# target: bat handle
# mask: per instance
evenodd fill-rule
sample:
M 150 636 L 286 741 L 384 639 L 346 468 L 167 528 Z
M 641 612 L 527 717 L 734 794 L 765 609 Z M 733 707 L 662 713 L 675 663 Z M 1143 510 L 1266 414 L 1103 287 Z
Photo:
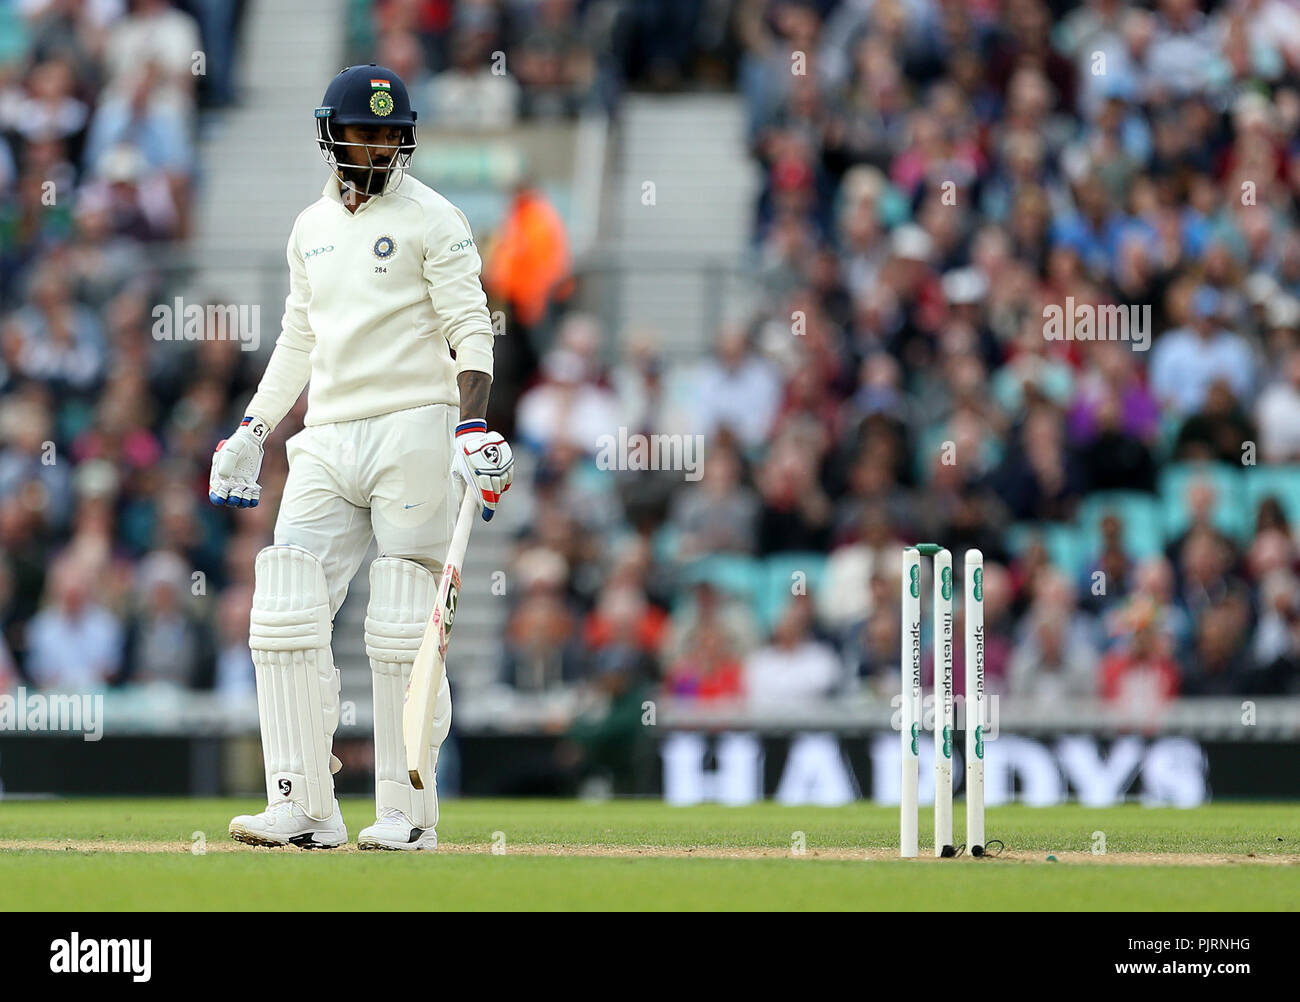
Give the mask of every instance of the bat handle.
M 463 562 L 469 536 L 478 512 L 478 504 L 471 490 L 466 487 L 448 551 L 446 564 L 459 568 Z

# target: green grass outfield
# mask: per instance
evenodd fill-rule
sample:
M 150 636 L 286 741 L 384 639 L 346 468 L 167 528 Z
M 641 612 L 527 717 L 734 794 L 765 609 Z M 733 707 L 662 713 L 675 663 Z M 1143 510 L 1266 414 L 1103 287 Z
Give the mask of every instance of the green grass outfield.
M 374 817 L 372 800 L 350 799 L 343 806 L 353 846 L 347 850 L 258 849 L 233 843 L 225 833 L 230 816 L 260 808 L 252 799 L 69 799 L 0 802 L 0 909 L 65 910 L 460 909 L 1245 910 L 1295 910 L 1300 899 L 1300 803 L 1224 803 L 1195 809 L 999 807 L 988 809 L 988 835 L 1006 843 L 1002 858 L 934 860 L 925 839 L 933 819 L 922 811 L 922 859 L 897 860 L 898 809 L 859 804 L 841 808 L 756 806 L 674 808 L 652 801 L 444 800 L 437 853 L 357 852 L 355 834 Z M 959 800 L 955 810 L 959 841 L 964 811 Z

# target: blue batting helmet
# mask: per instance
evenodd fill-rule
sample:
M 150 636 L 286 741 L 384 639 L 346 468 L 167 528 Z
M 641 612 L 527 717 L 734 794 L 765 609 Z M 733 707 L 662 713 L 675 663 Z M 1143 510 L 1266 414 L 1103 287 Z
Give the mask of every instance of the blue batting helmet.
M 396 172 L 399 176 L 409 168 L 412 154 L 416 146 L 415 127 L 416 114 L 411 108 L 407 89 L 398 75 L 390 69 L 374 64 L 346 67 L 328 85 L 321 105 L 315 111 L 318 144 L 327 163 L 343 183 L 363 194 L 378 195 L 386 189 L 390 174 Z M 342 141 L 335 128 L 344 125 L 395 126 L 402 130 L 401 142 L 396 147 Z M 366 163 L 358 163 L 347 157 L 340 161 L 340 148 L 363 148 L 366 152 Z M 393 149 L 392 158 L 376 163 L 371 150 Z

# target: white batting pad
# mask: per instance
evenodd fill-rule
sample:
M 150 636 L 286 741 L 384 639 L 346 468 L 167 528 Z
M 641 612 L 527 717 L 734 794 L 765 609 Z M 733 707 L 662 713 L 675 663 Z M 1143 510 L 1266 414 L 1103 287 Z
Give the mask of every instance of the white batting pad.
M 327 584 L 321 562 L 308 550 L 292 545 L 276 545 L 265 548 L 257 555 L 249 643 L 255 670 L 269 803 L 293 799 L 313 818 L 326 819 L 334 812 L 332 739 L 339 717 L 339 675 L 333 664 L 330 647 L 331 619 Z
M 418 563 L 400 558 L 380 557 L 370 567 L 370 597 L 365 626 L 365 642 L 372 672 L 374 710 L 377 817 L 388 809 L 401 809 L 416 827 L 435 828 L 438 815 L 436 789 L 431 783 L 422 792 L 411 787 L 406 765 L 402 729 L 403 702 L 412 667 L 437 596 L 439 577 Z M 437 699 L 428 773 L 433 776 L 441 743 L 446 739 L 451 723 L 451 701 L 449 685 L 444 676 Z

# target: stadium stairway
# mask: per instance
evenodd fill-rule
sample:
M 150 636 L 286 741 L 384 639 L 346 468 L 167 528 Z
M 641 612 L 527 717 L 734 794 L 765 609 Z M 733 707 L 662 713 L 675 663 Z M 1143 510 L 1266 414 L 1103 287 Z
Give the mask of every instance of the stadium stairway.
M 222 302 L 240 305 L 261 304 L 261 350 L 268 353 L 277 335 L 287 283 L 284 248 L 292 223 L 300 211 L 318 196 L 327 174 L 314 139 L 313 113 L 331 76 L 342 66 L 345 0 L 278 0 L 248 5 L 237 70 L 239 105 L 203 121 L 199 139 L 200 177 L 192 259 L 197 269 L 187 296 L 217 296 Z
M 606 193 L 600 260 L 617 262 L 616 306 L 623 339 L 642 330 L 652 333 L 669 356 L 692 357 L 711 346 L 718 323 L 735 318 L 755 294 L 752 285 L 738 274 L 749 244 L 758 177 L 747 152 L 745 109 L 737 95 L 693 94 L 668 96 L 628 95 L 622 103 L 616 128 L 616 151 Z M 653 182 L 654 205 L 646 205 L 646 182 Z

